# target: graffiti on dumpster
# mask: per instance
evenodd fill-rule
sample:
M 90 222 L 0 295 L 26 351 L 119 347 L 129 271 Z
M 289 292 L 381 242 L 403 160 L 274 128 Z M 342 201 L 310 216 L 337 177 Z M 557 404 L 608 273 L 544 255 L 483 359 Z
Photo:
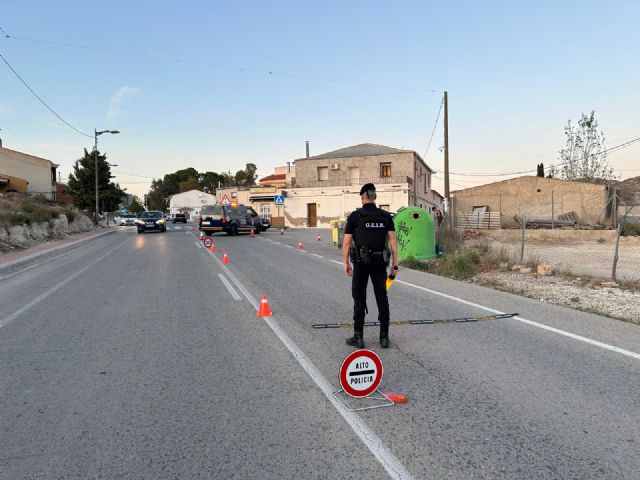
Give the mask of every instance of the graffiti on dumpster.
M 397 236 L 397 242 L 400 248 L 400 249 L 404 250 L 408 244 L 410 239 L 409 235 L 413 228 L 408 226 L 404 220 L 398 223 L 397 229 L 399 234 Z

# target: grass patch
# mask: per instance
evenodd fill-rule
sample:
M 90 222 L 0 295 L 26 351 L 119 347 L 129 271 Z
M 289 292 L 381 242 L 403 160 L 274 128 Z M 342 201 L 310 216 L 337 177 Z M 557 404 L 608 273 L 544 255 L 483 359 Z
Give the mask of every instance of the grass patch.
M 507 249 L 503 248 L 493 251 L 487 241 L 479 241 L 468 247 L 458 246 L 453 253 L 449 252 L 440 257 L 427 261 L 422 261 L 418 260 L 413 257 L 409 257 L 399 263 L 406 268 L 423 271 L 460 280 L 465 280 L 474 277 L 476 274 L 500 269 L 509 264 Z
M 60 205 L 57 201 L 50 200 L 41 195 L 31 196 L 20 193 L 11 193 L 0 196 L 0 224 L 7 228 L 14 226 L 25 225 L 31 225 L 36 223 L 49 222 L 55 219 L 61 214 L 66 215 L 69 221 L 73 221 L 77 214 L 75 208 L 68 205 Z

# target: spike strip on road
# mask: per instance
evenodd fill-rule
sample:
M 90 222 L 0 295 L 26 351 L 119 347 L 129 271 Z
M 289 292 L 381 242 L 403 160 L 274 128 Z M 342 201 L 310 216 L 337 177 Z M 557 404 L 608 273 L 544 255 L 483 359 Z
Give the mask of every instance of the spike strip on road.
M 465 317 L 445 319 L 406 320 L 393 320 L 388 323 L 391 326 L 420 325 L 425 324 L 448 323 L 467 323 L 481 321 L 493 320 L 511 318 L 520 315 L 517 313 L 510 314 L 500 314 L 471 317 Z M 312 324 L 312 328 L 317 329 L 346 328 L 353 328 L 353 322 L 347 323 L 334 323 Z M 380 326 L 380 322 L 376 321 L 372 321 L 370 322 L 365 322 L 364 325 L 369 327 Z

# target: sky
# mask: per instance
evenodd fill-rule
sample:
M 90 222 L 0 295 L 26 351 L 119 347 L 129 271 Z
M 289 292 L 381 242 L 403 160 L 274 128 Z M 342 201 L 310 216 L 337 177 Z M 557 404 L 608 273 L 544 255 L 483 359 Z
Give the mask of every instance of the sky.
M 438 115 L 444 90 L 448 92 L 451 190 L 510 178 L 460 175 L 480 173 L 514 173 L 558 162 L 558 152 L 564 145 L 566 123 L 594 110 L 608 149 L 640 136 L 640 28 L 640 1 L 404 1 L 348 0 L 298 1 L 112 0 L 108 2 L 0 0 L 0 53 L 33 90 L 64 120 L 88 136 L 78 133 L 55 116 L 25 87 L 4 62 L 0 62 L 0 136 L 3 146 L 55 161 L 64 180 L 85 148 L 93 148 L 93 130 L 118 129 L 121 134 L 99 136 L 99 150 L 107 154 L 117 182 L 129 192 L 140 196 L 148 191 L 151 180 L 190 166 L 200 171 L 236 171 L 253 162 L 261 177 L 273 173 L 273 168 L 304 156 L 308 139 L 312 156 L 364 142 L 416 150 L 435 172 L 432 186 L 443 194 L 443 114 Z M 640 141 L 607 157 L 620 179 L 640 175 Z

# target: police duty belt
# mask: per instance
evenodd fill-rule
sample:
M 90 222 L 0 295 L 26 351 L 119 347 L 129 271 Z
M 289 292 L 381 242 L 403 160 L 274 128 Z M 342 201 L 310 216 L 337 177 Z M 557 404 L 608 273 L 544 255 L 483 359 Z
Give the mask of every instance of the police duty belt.
M 506 313 L 502 314 L 486 315 L 480 316 L 464 317 L 444 319 L 401 320 L 393 320 L 389 322 L 389 326 L 425 325 L 435 324 L 458 323 L 468 323 L 482 321 L 503 319 L 512 318 L 519 315 L 518 313 Z M 330 323 L 312 324 L 312 328 L 317 329 L 348 328 L 353 328 L 353 322 L 348 323 Z M 371 327 L 380 326 L 382 322 L 376 321 L 370 321 L 368 322 L 364 322 L 364 327 Z

